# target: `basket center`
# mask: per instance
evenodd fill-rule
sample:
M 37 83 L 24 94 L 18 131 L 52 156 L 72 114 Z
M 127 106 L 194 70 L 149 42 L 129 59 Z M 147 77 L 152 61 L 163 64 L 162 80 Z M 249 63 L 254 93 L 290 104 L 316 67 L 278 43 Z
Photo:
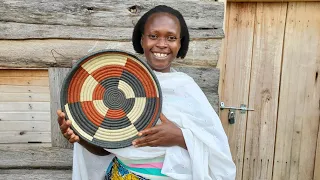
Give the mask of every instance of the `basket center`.
M 113 88 L 108 88 L 105 92 L 103 97 L 103 101 L 106 107 L 108 107 L 110 109 L 121 109 L 121 106 L 122 108 L 125 102 L 126 104 L 126 98 L 123 92 L 119 89 L 115 87 L 111 87 Z

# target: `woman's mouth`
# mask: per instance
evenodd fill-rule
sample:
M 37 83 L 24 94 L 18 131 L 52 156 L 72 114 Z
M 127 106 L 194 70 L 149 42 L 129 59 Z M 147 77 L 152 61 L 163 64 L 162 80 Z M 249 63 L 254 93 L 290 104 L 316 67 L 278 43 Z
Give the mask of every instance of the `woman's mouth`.
M 151 53 L 158 59 L 166 59 L 169 54 L 163 53 Z

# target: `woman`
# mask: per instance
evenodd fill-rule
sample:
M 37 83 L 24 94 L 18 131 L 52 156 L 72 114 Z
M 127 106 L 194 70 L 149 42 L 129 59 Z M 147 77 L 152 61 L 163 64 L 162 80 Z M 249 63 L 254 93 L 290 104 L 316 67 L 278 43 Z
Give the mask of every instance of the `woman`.
M 62 133 L 71 143 L 78 142 L 82 145 L 75 143 L 74 152 L 74 160 L 73 175 L 74 179 L 84 179 L 93 177 L 94 175 L 101 174 L 101 168 L 106 168 L 105 179 L 192 179 L 196 180 L 205 179 L 219 179 L 230 180 L 235 178 L 235 166 L 232 160 L 227 139 L 218 116 L 214 111 L 205 96 L 201 90 L 191 77 L 183 73 L 177 72 L 171 68 L 172 61 L 176 58 L 184 58 L 187 53 L 189 42 L 189 35 L 187 26 L 180 12 L 166 6 L 158 6 L 145 13 L 135 26 L 132 38 L 133 46 L 135 51 L 145 55 L 148 64 L 154 71 L 159 81 L 163 95 L 163 106 L 159 124 L 154 127 L 139 132 L 140 137 L 132 142 L 132 146 L 120 149 L 104 149 L 91 145 L 80 139 L 70 128 L 71 122 L 65 120 L 65 115 L 60 111 L 57 112 L 59 117 L 58 119 Z M 103 157 L 95 156 L 97 155 L 109 155 Z

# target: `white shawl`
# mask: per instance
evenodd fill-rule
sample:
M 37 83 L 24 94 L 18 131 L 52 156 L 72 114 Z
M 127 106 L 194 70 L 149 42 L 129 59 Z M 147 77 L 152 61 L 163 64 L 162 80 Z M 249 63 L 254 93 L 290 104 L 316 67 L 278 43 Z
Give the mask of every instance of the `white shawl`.
M 179 127 L 181 128 L 188 150 L 188 151 L 178 146 L 168 147 L 147 147 L 135 148 L 132 146 L 121 149 L 106 149 L 117 156 L 133 159 L 153 158 L 158 156 L 165 155 L 163 167 L 161 172 L 166 175 L 174 179 L 185 180 L 235 180 L 236 169 L 231 156 L 227 138 L 219 118 L 213 109 L 202 91 L 192 78 L 184 73 L 178 72 L 165 73 L 155 72 L 160 84 L 163 96 L 162 113 Z M 74 158 L 73 179 L 97 179 L 102 178 L 109 163 L 113 155 L 98 158 L 91 154 L 76 142 L 74 150 Z M 95 173 L 95 177 L 92 176 L 92 169 Z M 90 162 L 90 168 L 88 165 Z

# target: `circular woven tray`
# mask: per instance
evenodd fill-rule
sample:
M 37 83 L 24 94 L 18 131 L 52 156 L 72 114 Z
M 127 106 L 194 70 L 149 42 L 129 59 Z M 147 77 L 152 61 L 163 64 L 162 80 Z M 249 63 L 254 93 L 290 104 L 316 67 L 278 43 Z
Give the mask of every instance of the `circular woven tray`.
M 68 119 L 72 120 L 72 130 L 83 139 L 90 143 L 100 147 L 113 149 L 126 147 L 131 145 L 133 140 L 137 138 L 138 132 L 142 130 L 155 125 L 160 115 L 162 100 L 160 87 L 157 79 L 152 70 L 141 60 L 137 57 L 127 52 L 112 50 L 104 50 L 89 55 L 78 61 L 68 74 L 64 81 L 61 91 L 61 103 L 62 109 L 66 114 Z

